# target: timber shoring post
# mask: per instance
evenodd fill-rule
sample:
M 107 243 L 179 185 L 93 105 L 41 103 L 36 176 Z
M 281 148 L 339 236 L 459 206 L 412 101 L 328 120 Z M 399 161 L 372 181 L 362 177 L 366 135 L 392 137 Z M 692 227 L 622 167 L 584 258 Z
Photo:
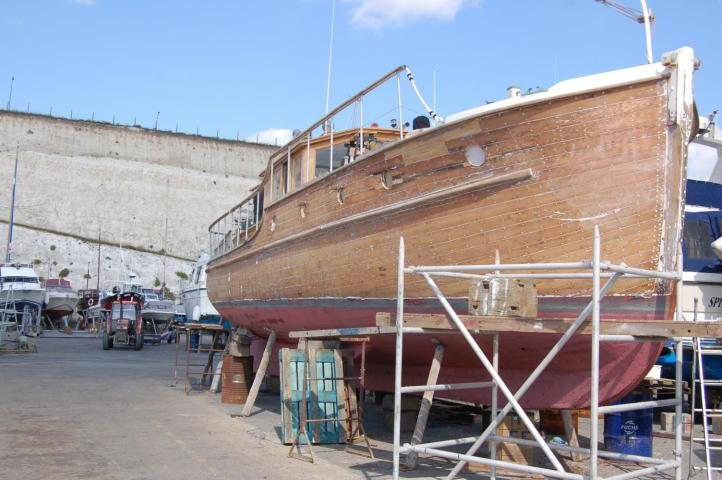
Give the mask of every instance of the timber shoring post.
M 225 356 L 229 353 L 232 335 L 232 332 L 226 336 L 225 346 L 220 359 L 217 364 L 214 373 L 210 389 L 211 393 L 217 393 L 222 382 L 222 368 Z
M 560 412 L 563 422 L 565 433 L 566 438 L 568 442 L 569 446 L 575 447 L 579 447 L 579 443 L 576 429 L 574 425 L 571 411 L 567 409 L 563 409 L 565 410 L 560 410 Z M 582 455 L 577 452 L 571 452 L 571 456 L 573 461 L 579 461 L 582 459 Z
M 261 384 L 265 375 L 276 338 L 275 330 L 269 329 L 270 333 L 255 377 L 250 391 L 241 415 L 246 417 L 250 416 L 251 412 L 260 389 Z
M 434 390 L 426 390 L 423 395 L 414 431 L 412 435 L 411 445 L 415 445 L 422 442 L 430 411 L 434 395 Z M 431 339 L 435 345 L 435 349 L 426 385 L 429 386 L 436 386 L 444 354 L 444 345 L 436 339 Z M 411 469 L 415 468 L 418 456 L 418 452 L 410 451 L 406 458 L 405 469 Z

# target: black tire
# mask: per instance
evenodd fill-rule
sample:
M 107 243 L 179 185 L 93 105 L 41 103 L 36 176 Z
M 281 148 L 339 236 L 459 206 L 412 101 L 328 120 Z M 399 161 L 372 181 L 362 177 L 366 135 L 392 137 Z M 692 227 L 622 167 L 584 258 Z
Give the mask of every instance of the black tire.
M 135 336 L 134 349 L 137 351 L 142 349 L 143 348 L 144 340 L 144 336 L 142 332 L 139 336 L 137 335 Z

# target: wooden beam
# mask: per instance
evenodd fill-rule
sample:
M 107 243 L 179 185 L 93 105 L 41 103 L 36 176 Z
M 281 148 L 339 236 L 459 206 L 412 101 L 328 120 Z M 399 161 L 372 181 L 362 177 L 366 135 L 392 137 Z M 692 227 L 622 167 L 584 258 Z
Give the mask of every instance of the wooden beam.
M 241 415 L 245 417 L 250 416 L 253 407 L 257 396 L 266 373 L 267 368 L 276 338 L 276 331 L 271 330 L 255 377 L 250 391 L 242 412 Z
M 604 335 L 629 335 L 641 337 L 656 337 L 660 338 L 687 337 L 722 338 L 722 321 L 684 322 L 653 320 L 635 320 L 601 319 L 600 324 L 600 333 Z M 572 324 L 575 319 L 565 318 L 542 319 L 536 318 L 506 317 L 459 315 L 460 321 L 473 333 L 515 332 L 524 333 L 550 333 L 563 334 Z M 404 327 L 417 327 L 432 330 L 455 330 L 456 328 L 445 314 L 427 314 L 405 313 L 404 318 Z M 380 312 L 375 315 L 378 328 L 395 326 L 395 314 Z M 581 334 L 591 334 L 591 325 L 588 319 L 577 331 Z
M 432 390 L 426 390 L 423 394 L 419 412 L 411 441 L 411 445 L 416 445 L 422 442 L 426 427 L 435 392 Z M 431 339 L 436 343 L 435 350 L 428 376 L 426 386 L 435 386 L 437 383 L 442 361 L 444 356 L 444 345 L 437 340 Z M 416 468 L 418 453 L 413 451 L 408 453 L 406 460 L 406 468 L 411 469 Z
M 350 328 L 328 329 L 301 331 L 293 331 L 289 333 L 289 338 L 313 338 L 336 337 L 367 337 L 368 335 L 383 334 L 393 334 L 397 331 L 394 326 L 383 326 L 379 327 L 368 327 Z M 349 341 L 351 339 L 344 339 L 345 341 Z

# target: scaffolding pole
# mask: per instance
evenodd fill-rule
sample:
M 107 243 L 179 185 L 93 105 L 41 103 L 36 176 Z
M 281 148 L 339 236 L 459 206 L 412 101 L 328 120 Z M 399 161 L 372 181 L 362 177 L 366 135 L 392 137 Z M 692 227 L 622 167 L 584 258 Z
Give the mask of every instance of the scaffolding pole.
M 496 467 L 565 479 L 599 479 L 598 459 L 629 460 L 649 465 L 611 478 L 618 480 L 638 478 L 653 473 L 675 469 L 675 480 L 681 480 L 682 432 L 683 425 L 682 350 L 681 338 L 674 335 L 675 328 L 667 327 L 660 338 L 660 331 L 632 327 L 627 335 L 602 335 L 601 301 L 619 280 L 653 278 L 676 282 L 676 321 L 682 321 L 682 287 L 681 254 L 677 258 L 676 271 L 655 271 L 601 261 L 601 240 L 599 229 L 595 225 L 591 261 L 529 264 L 501 264 L 498 260 L 492 265 L 434 266 L 405 266 L 405 250 L 403 237 L 399 244 L 397 308 L 394 327 L 376 324 L 377 334 L 394 333 L 396 338 L 393 461 L 393 480 L 399 480 L 400 454 L 427 454 L 449 459 L 458 462 L 446 478 L 452 480 L 468 462 L 491 466 L 492 479 L 496 474 Z M 592 280 L 592 298 L 518 390 L 512 394 L 500 374 L 498 365 L 499 331 L 481 331 L 494 337 L 492 359 L 488 359 L 467 327 L 434 281 L 433 276 L 467 278 L 515 278 Z M 590 404 L 591 429 L 590 448 L 553 445 L 546 442 L 519 404 L 520 399 L 573 336 L 588 333 L 592 338 Z M 675 337 L 677 354 L 675 399 L 648 401 L 621 406 L 599 406 L 599 347 L 601 341 L 654 341 Z M 401 445 L 400 434 L 401 394 L 465 388 L 492 387 L 492 421 L 479 436 L 437 442 Z M 478 382 L 474 384 L 450 384 L 419 386 L 402 386 L 403 334 L 461 333 L 491 378 L 491 382 Z M 666 459 L 622 454 L 600 450 L 598 446 L 600 412 L 626 411 L 674 405 L 676 414 L 674 459 Z M 444 330 L 424 328 L 424 321 L 414 322 L 415 316 L 411 314 L 411 323 L 404 322 L 404 275 L 421 275 L 442 306 L 452 325 L 439 326 Z M 496 443 L 502 441 L 540 448 L 555 468 L 538 467 L 496 460 Z M 531 434 L 534 440 L 498 436 L 495 429 L 513 408 Z M 589 454 L 589 475 L 569 472 L 560 464 L 552 450 Z M 490 441 L 491 459 L 475 456 L 476 452 L 485 441 Z M 447 451 L 441 448 L 472 443 L 466 454 Z M 501 392 L 507 399 L 506 405 L 498 410 L 496 391 Z M 587 273 L 565 273 L 564 270 L 592 270 Z M 591 318 L 591 329 L 579 330 Z M 608 280 L 601 286 L 601 278 Z M 537 273 L 541 270 L 555 273 Z

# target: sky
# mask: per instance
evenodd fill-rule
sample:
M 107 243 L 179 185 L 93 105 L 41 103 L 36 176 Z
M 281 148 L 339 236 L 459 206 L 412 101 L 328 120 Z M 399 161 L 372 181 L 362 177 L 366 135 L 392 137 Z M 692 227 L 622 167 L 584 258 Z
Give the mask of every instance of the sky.
M 333 0 L 152 0 L 0 0 L 0 106 L 30 112 L 143 126 L 232 139 L 285 143 L 292 129 L 303 130 L 325 114 L 326 92 Z M 423 95 L 443 116 L 503 98 L 509 85 L 520 85 L 523 90 L 548 87 L 560 80 L 646 63 L 643 26 L 594 0 L 336 0 L 335 6 L 330 98 L 332 108 L 400 64 L 410 65 Z M 647 0 L 655 16 L 653 43 L 655 62 L 665 52 L 683 46 L 692 46 L 703 64 L 695 79 L 698 110 L 703 116 L 722 107 L 722 0 Z M 421 110 L 405 84 L 404 103 L 411 115 Z M 639 10 L 637 1 L 625 0 L 618 2 Z

